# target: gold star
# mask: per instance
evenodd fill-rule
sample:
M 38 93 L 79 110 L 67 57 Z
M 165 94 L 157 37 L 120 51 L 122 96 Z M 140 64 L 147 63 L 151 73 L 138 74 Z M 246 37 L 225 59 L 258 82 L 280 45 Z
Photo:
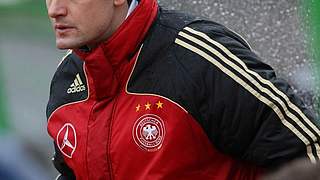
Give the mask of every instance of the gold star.
M 150 110 L 151 109 L 151 105 L 148 101 L 146 105 L 145 103 L 145 110 Z
M 163 102 L 162 104 L 159 100 L 156 104 L 157 105 L 157 109 L 161 108 L 162 110 L 163 106 Z
M 138 112 L 139 111 L 141 106 L 140 105 L 139 103 L 136 107 L 136 112 Z

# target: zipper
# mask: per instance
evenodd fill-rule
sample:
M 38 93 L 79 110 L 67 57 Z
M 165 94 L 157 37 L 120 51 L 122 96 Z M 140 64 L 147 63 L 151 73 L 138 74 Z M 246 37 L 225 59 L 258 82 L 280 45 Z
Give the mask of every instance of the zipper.
M 111 155 L 110 150 L 111 152 L 111 143 L 112 131 L 113 127 L 112 129 L 114 119 L 119 96 L 120 96 L 121 92 L 120 90 L 119 94 L 116 95 L 113 101 L 114 101 L 110 122 L 108 123 L 109 129 L 108 128 L 107 150 L 107 157 L 108 169 L 110 176 L 109 175 L 110 180 L 114 180 L 112 164 Z

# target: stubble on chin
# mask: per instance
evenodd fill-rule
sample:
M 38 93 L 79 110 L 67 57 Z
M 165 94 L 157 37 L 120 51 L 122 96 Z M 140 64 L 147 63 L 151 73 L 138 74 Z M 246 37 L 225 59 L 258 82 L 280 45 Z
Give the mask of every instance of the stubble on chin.
M 83 46 L 81 42 L 82 41 L 76 40 L 78 39 L 64 38 L 56 38 L 56 46 L 57 48 L 62 50 L 69 49 L 76 49 L 82 46 Z

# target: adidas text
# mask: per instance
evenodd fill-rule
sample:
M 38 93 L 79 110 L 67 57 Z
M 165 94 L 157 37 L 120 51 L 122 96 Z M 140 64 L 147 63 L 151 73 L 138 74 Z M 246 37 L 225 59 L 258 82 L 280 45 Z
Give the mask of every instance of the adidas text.
M 67 92 L 68 94 L 81 92 L 86 90 L 85 86 L 83 85 L 81 86 L 73 87 L 68 89 Z

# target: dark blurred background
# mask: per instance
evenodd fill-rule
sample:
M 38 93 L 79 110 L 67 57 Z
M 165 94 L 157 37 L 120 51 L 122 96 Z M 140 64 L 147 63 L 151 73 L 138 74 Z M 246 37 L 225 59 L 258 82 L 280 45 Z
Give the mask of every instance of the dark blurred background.
M 45 109 L 48 98 L 50 80 L 60 60 L 65 52 L 55 48 L 54 35 L 46 14 L 45 1 L 29 0 L 0 0 L 0 138 L 0 180 L 5 179 L 13 180 L 17 179 L 32 180 L 54 179 L 57 174 L 50 162 L 53 150 L 51 141 L 46 132 L 46 122 Z M 243 36 L 249 43 L 262 60 L 274 67 L 279 77 L 287 80 L 293 85 L 295 90 L 312 110 L 319 111 L 319 88 L 315 82 L 315 59 L 311 54 L 309 36 L 310 24 L 307 19 L 309 11 L 301 4 L 303 0 L 159 0 L 160 4 L 167 8 L 185 11 L 198 16 L 203 16 L 225 25 Z

